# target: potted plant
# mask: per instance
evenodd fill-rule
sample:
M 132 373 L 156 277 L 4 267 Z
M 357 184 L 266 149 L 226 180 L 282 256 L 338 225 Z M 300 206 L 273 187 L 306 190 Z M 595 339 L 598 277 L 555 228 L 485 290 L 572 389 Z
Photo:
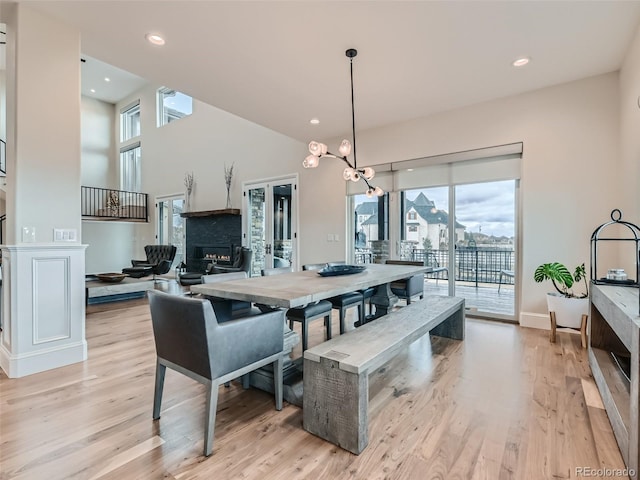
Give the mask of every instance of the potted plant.
M 555 328 L 559 326 L 576 329 L 580 329 L 582 336 L 582 345 L 586 348 L 586 322 L 589 311 L 588 288 L 584 263 L 576 267 L 572 274 L 564 264 L 557 262 L 541 264 L 534 272 L 534 280 L 539 283 L 550 279 L 556 291 L 547 294 L 547 301 L 551 322 L 551 341 L 555 343 Z M 584 281 L 584 292 L 574 293 L 572 289 L 576 283 Z

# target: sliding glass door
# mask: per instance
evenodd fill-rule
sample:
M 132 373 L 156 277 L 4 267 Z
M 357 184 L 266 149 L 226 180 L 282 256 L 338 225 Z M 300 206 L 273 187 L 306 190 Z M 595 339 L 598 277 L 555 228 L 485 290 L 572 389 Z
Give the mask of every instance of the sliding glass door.
M 455 186 L 455 202 L 453 211 L 456 217 L 455 272 L 455 295 L 465 298 L 467 309 L 477 313 L 484 313 L 514 318 L 515 312 L 514 280 L 515 276 L 516 236 L 516 204 L 515 200 L 516 180 L 495 182 L 477 183 Z
M 467 310 L 481 316 L 486 315 L 508 320 L 514 319 L 515 311 L 514 281 L 515 275 L 515 202 L 516 180 L 476 183 L 462 185 L 411 189 L 400 192 L 400 233 L 399 259 L 421 261 L 432 268 L 432 272 L 426 275 L 425 286 L 427 293 L 453 295 L 464 298 Z

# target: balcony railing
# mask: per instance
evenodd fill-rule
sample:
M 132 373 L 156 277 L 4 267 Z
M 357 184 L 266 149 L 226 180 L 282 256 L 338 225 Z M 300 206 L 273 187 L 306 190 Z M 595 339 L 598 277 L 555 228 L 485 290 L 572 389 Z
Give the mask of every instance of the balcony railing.
M 81 212 L 83 219 L 104 220 L 114 220 L 144 222 L 148 222 L 148 194 L 95 187 L 91 187 L 81 186 Z
M 486 248 L 457 247 L 455 251 L 455 264 L 450 268 L 448 250 L 433 250 L 415 249 L 405 252 L 402 260 L 422 261 L 427 265 L 439 270 L 437 273 L 427 274 L 428 278 L 446 279 L 450 275 L 454 275 L 455 281 L 472 282 L 477 287 L 479 283 L 500 284 L 513 284 L 514 275 L 500 275 L 501 271 L 514 271 L 514 250 Z M 369 263 L 373 260 L 370 249 L 363 249 L 356 252 L 356 263 Z

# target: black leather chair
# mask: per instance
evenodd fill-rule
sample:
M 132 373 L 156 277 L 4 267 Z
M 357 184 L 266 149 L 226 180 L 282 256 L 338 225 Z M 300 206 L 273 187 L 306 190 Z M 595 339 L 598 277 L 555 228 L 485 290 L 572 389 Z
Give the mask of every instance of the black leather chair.
M 282 410 L 284 337 L 284 311 L 276 310 L 264 314 L 218 323 L 212 306 L 209 300 L 172 295 L 157 291 L 150 291 L 148 295 L 157 356 L 153 416 L 154 421 L 159 419 L 166 367 L 170 368 L 204 384 L 207 392 L 204 455 L 208 456 L 212 453 L 219 385 L 243 375 L 243 385 L 248 388 L 247 374 L 262 366 L 273 363 L 276 410 Z
M 291 308 L 286 311 L 286 317 L 289 321 L 289 328 L 293 330 L 293 321 L 301 322 L 302 328 L 302 349 L 304 353 L 308 346 L 308 324 L 313 320 L 320 318 L 324 319 L 327 340 L 332 339 L 331 324 L 331 316 L 332 304 L 328 301 L 322 300 L 315 303 L 309 304 L 303 307 L 297 307 Z M 282 268 L 268 268 L 262 270 L 262 276 L 267 276 L 293 272 L 292 267 L 284 267 Z
M 358 307 L 358 318 L 357 325 L 361 325 L 365 322 L 364 315 L 364 296 L 362 291 L 355 291 L 326 299 L 331 303 L 333 309 L 339 310 L 340 330 L 340 334 L 344 334 L 346 330 L 345 325 L 345 318 L 346 310 L 352 307 Z M 317 264 L 309 264 L 303 265 L 303 270 L 319 270 L 327 265 L 338 264 L 344 264 L 344 262 L 329 262 L 331 263 Z
M 392 292 L 400 298 L 405 299 L 408 305 L 409 303 L 410 305 L 412 297 L 419 296 L 420 300 L 424 298 L 424 273 L 418 274 L 408 278 L 392 282 L 390 286 Z M 417 261 L 390 260 L 386 260 L 385 264 L 396 265 L 425 266 L 423 262 Z
M 245 247 L 236 247 L 234 254 L 234 262 L 230 265 L 225 265 L 217 264 L 213 266 L 212 273 L 216 274 L 225 273 L 239 272 L 243 271 L 247 273 L 248 276 L 251 276 L 250 268 L 251 270 L 252 250 Z
M 154 281 L 157 281 L 156 276 L 168 273 L 170 270 L 177 251 L 176 245 L 147 245 L 144 247 L 146 258 L 146 260 L 131 260 L 133 269 L 140 268 L 151 268 Z M 127 269 L 123 269 L 123 273 L 127 273 Z

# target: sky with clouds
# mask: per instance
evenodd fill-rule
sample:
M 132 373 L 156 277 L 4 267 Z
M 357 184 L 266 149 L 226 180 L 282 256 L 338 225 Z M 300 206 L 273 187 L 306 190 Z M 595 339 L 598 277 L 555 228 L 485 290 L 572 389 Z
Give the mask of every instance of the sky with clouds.
M 468 232 L 479 232 L 489 235 L 515 237 L 515 180 L 504 181 L 456 186 L 456 217 L 459 223 L 463 224 Z M 435 203 L 437 209 L 449 212 L 448 197 L 448 187 L 436 187 L 434 188 L 422 189 L 407 191 L 407 198 L 413 200 L 421 192 Z

